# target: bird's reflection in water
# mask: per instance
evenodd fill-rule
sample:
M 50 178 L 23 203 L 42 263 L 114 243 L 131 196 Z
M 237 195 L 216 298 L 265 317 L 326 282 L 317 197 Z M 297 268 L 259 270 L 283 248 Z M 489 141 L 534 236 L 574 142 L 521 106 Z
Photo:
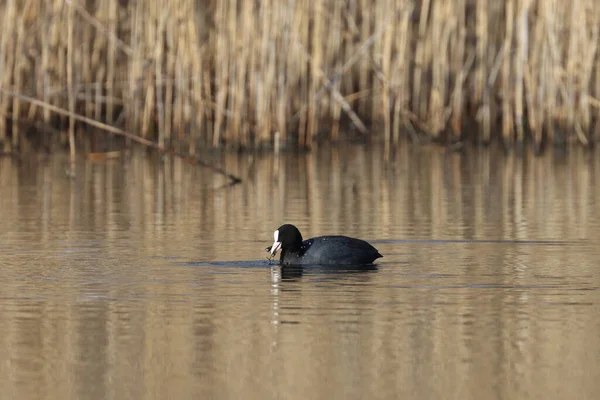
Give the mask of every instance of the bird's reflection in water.
M 282 281 L 298 281 L 305 275 L 317 275 L 326 279 L 342 279 L 347 278 L 348 274 L 356 274 L 374 272 L 378 270 L 377 264 L 368 264 L 366 265 L 288 265 L 280 267 L 280 276 Z
M 378 270 L 377 265 L 371 264 L 365 265 L 345 265 L 341 266 L 323 265 L 304 265 L 286 266 L 272 265 L 271 272 L 272 315 L 271 322 L 276 331 L 281 324 L 298 324 L 302 322 L 294 313 L 286 313 L 286 310 L 298 310 L 302 291 L 298 288 L 306 283 L 325 282 L 335 282 L 334 285 L 342 287 L 350 282 L 355 283 L 361 281 L 368 282 L 371 278 L 370 274 Z M 280 341 L 276 340 L 271 345 L 278 346 Z

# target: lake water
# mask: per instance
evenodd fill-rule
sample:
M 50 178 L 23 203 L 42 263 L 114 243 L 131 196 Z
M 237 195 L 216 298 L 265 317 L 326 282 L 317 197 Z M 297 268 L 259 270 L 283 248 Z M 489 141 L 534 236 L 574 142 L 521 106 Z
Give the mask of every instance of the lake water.
M 242 184 L 226 187 L 224 178 L 178 160 L 156 160 L 134 153 L 121 160 L 98 163 L 80 160 L 74 181 L 66 177 L 64 156 L 18 162 L 0 157 L 0 399 L 334 399 L 593 399 L 600 393 L 600 154 L 577 149 L 564 153 L 549 152 L 543 157 L 508 155 L 488 149 L 470 149 L 467 154 L 449 153 L 438 147 L 403 147 L 384 161 L 381 150 L 348 145 L 337 150 L 318 149 L 308 154 L 223 156 L 223 166 L 245 179 Z M 325 234 L 344 234 L 369 240 L 384 256 L 375 268 L 361 270 L 318 268 L 290 271 L 269 264 L 264 249 L 272 243 L 273 231 L 286 221 L 298 225 L 305 238 Z

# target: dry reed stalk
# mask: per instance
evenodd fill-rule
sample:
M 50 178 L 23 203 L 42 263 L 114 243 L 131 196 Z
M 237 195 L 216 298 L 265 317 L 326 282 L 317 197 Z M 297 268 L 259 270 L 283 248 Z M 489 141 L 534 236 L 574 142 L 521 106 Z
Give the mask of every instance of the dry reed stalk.
M 11 39 L 13 35 L 17 12 L 16 0 L 8 0 L 4 10 L 2 32 L 0 39 L 0 87 L 10 87 L 12 83 L 11 81 L 15 60 L 15 53 L 17 50 L 13 48 L 13 42 Z M 8 154 L 11 150 L 11 146 L 6 136 L 7 128 L 7 122 L 4 116 L 9 115 L 8 111 L 11 99 L 7 96 L 0 94 L 0 113 L 3 117 L 0 117 L 0 140 L 3 144 L 3 152 Z
M 552 141 L 555 137 L 555 128 L 554 114 L 556 107 L 556 102 L 558 93 L 556 77 L 560 76 L 558 63 L 560 58 L 557 48 L 557 33 L 560 28 L 553 16 L 558 12 L 557 8 L 559 0 L 546 0 L 545 6 L 541 10 L 545 24 L 547 25 L 546 30 L 547 38 L 546 55 L 543 78 L 545 79 L 544 86 L 546 94 L 544 101 L 544 128 L 547 137 Z
M 215 17 L 216 31 L 215 55 L 220 65 L 215 68 L 216 104 L 216 108 L 214 112 L 212 146 L 216 147 L 220 146 L 222 125 L 224 120 L 224 110 L 226 106 L 227 96 L 227 87 L 229 83 L 228 76 L 229 78 L 229 44 L 227 40 L 228 35 L 227 32 L 235 31 L 235 19 L 230 21 L 231 18 L 228 12 L 229 8 L 226 0 L 218 4 Z M 233 0 L 229 0 L 230 5 L 235 9 L 235 4 Z
M 103 101 L 104 85 L 106 77 L 107 67 L 104 57 L 104 53 L 106 46 L 106 35 L 96 34 L 93 38 L 92 50 L 88 61 L 91 71 L 95 72 L 94 76 L 95 80 L 93 85 L 94 89 L 94 107 L 93 114 L 95 119 L 99 121 L 103 120 L 103 107 L 104 103 Z M 106 26 L 105 20 L 107 19 L 106 10 L 106 3 L 103 5 L 99 5 L 95 18 L 99 22 L 95 25 L 103 27 Z
M 338 141 L 339 137 L 340 125 L 340 120 L 342 112 L 342 106 L 337 102 L 330 102 L 330 111 L 332 118 L 330 132 L 330 139 L 334 142 Z M 338 92 L 340 84 L 338 82 L 334 87 Z
M 51 31 L 52 28 L 51 21 L 46 20 L 42 22 L 42 27 L 40 37 L 41 53 L 41 60 L 40 73 L 38 77 L 39 84 L 38 89 L 38 93 L 41 94 L 43 102 L 49 102 L 49 87 L 52 82 L 51 75 L 51 71 L 53 64 L 51 55 L 52 53 L 53 45 Z M 54 3 L 44 3 L 44 7 L 42 11 L 51 15 L 54 15 Z M 45 124 L 50 125 L 51 113 L 46 109 L 42 109 L 42 118 Z
M 253 118 L 255 134 L 257 138 L 263 137 L 264 131 L 267 127 L 268 112 L 269 96 L 269 80 L 271 60 L 271 55 L 269 49 L 269 33 L 270 31 L 269 10 L 272 5 L 268 2 L 264 2 L 251 10 L 246 9 L 259 30 L 259 34 L 253 47 L 251 43 L 246 44 L 253 48 L 249 60 L 248 71 L 252 78 L 250 79 L 251 87 L 249 88 L 250 96 L 256 99 L 253 112 L 250 115 L 254 114 Z M 252 22 L 246 21 L 246 27 L 251 30 Z M 260 72 L 254 70 L 253 65 L 257 65 Z M 245 96 L 240 92 L 240 100 Z M 246 145 L 246 141 L 241 144 Z
M 161 6 L 155 3 L 151 3 L 147 8 L 141 32 L 142 40 L 145 45 L 143 50 L 151 54 L 151 66 L 155 68 L 145 68 L 143 72 L 143 80 L 145 83 L 145 95 L 142 118 L 141 132 L 143 137 L 150 137 L 150 131 L 153 127 L 157 117 L 156 109 L 157 95 L 156 97 L 157 87 L 156 65 L 157 61 L 156 58 L 158 35 L 157 30 L 159 26 L 159 21 L 162 10 Z M 142 53 L 143 57 L 148 56 Z
M 451 37 L 451 43 L 450 47 L 451 51 L 450 60 L 453 69 L 454 87 L 451 94 L 451 109 L 450 128 L 455 140 L 461 137 L 462 131 L 463 106 L 465 94 L 463 90 L 465 80 L 471 67 L 465 58 L 465 46 L 467 33 L 466 8 L 466 0 L 457 0 L 453 7 L 455 16 L 454 19 L 455 24 Z M 474 58 L 474 50 L 471 51 Z
M 239 31 L 230 32 L 234 35 L 234 49 L 229 48 L 230 56 L 235 60 L 235 67 L 232 71 L 230 84 L 231 88 L 231 92 L 229 97 L 230 109 L 233 114 L 230 122 L 228 125 L 228 136 L 234 140 L 240 139 L 245 142 L 244 135 L 241 134 L 243 118 L 248 96 L 252 96 L 252 94 L 256 89 L 256 76 L 254 76 L 254 69 L 250 63 L 252 62 L 251 53 L 258 50 L 255 48 L 251 48 L 252 44 L 249 35 L 245 34 L 253 29 L 255 21 L 261 21 L 263 25 L 267 22 L 263 20 L 259 19 L 257 14 L 255 14 L 255 6 L 253 2 L 244 2 L 241 6 L 241 10 L 239 20 Z M 256 111 L 255 119 L 260 123 L 261 119 L 267 117 Z M 230 10 L 230 14 L 229 18 L 236 18 L 235 11 Z M 262 99 L 257 95 L 257 103 Z
M 382 85 L 381 84 L 384 78 L 381 71 L 382 40 L 376 40 L 373 44 L 369 52 L 366 56 L 369 61 L 369 86 L 371 89 L 371 96 L 368 97 L 370 110 L 367 111 L 367 115 L 374 120 L 381 121 L 382 101 L 381 97 L 382 93 L 381 89 Z M 383 22 L 386 20 L 386 16 L 391 10 L 384 11 L 382 7 L 375 7 L 372 11 L 372 18 L 373 26 L 377 28 L 380 23 L 382 28 L 388 26 L 388 24 Z M 369 31 L 370 36 L 373 36 L 373 31 Z
M 267 57 L 267 63 L 265 69 L 266 74 L 262 93 L 261 94 L 264 99 L 262 103 L 263 112 L 261 115 L 261 121 L 257 129 L 258 143 L 267 142 L 271 136 L 271 131 L 272 111 L 271 100 L 274 87 L 276 70 L 276 60 L 275 51 L 272 44 L 268 44 Z M 248 137 L 248 135 L 244 135 L 244 137 Z
M 23 56 L 23 52 L 19 49 L 25 49 L 25 19 L 28 13 L 28 11 L 32 6 L 32 0 L 27 0 L 23 9 L 17 17 L 16 27 L 17 33 L 14 56 L 13 87 L 19 91 L 23 91 L 27 90 L 23 86 L 23 75 L 26 71 L 26 61 Z M 21 113 L 21 101 L 17 98 L 12 98 L 12 113 L 17 118 L 13 118 L 11 127 L 12 141 L 11 146 L 13 151 L 17 151 L 19 145 L 20 127 L 18 117 Z
M 115 1 L 108 1 L 106 7 L 108 8 L 107 13 L 108 18 L 107 22 L 108 38 L 106 45 L 107 46 L 106 63 L 106 69 L 107 73 L 106 78 L 106 96 L 107 96 L 105 120 L 109 123 L 113 123 L 113 115 L 114 109 L 113 98 L 120 97 L 116 95 L 114 86 L 115 82 L 117 55 L 117 49 L 116 42 L 113 38 L 117 36 L 117 25 L 118 21 L 117 14 L 117 8 L 119 3 Z
M 189 122 L 185 110 L 185 105 L 191 103 L 189 88 L 188 74 L 186 70 L 185 63 L 182 59 L 184 58 L 179 50 L 177 55 L 174 59 L 173 67 L 174 71 L 175 83 L 173 88 L 172 123 L 173 135 L 180 139 L 184 139 L 186 134 L 186 125 L 189 126 Z M 188 145 L 188 152 L 193 153 L 195 146 L 192 146 L 193 138 L 192 132 L 189 132 Z M 181 42 L 177 46 L 184 46 L 185 44 Z
M 277 13 L 280 19 L 280 23 L 283 27 L 280 47 L 286 49 L 278 61 L 277 80 L 277 96 L 275 100 L 275 108 L 277 125 L 276 132 L 274 136 L 274 147 L 276 155 L 278 155 L 281 145 L 286 143 L 287 139 L 287 123 L 286 112 L 289 93 L 288 88 L 290 85 L 286 80 L 288 69 L 287 61 L 290 57 L 290 52 L 289 48 L 291 43 L 290 33 L 292 21 L 290 17 L 290 12 L 284 12 L 288 9 L 291 9 L 291 2 L 288 2 L 288 7 L 283 7 L 280 2 L 280 8 Z
M 65 32 L 65 25 L 63 24 L 52 23 L 50 26 L 50 33 L 51 37 L 50 41 L 51 53 L 51 73 L 53 73 L 55 79 L 49 81 L 50 86 L 46 88 L 48 89 L 62 86 L 66 81 L 66 46 L 65 40 L 68 36 L 68 32 Z M 65 14 L 63 9 L 65 5 L 63 0 L 54 0 L 52 14 L 61 21 Z M 63 130 L 61 133 L 62 139 L 62 144 L 66 143 L 67 136 Z
M 594 108 L 596 113 L 595 122 L 595 126 L 592 133 L 593 134 L 593 138 L 596 142 L 600 137 L 600 101 L 597 100 L 600 98 L 600 62 L 597 61 L 596 64 L 595 83 L 596 81 L 595 88 L 595 94 L 594 92 L 595 97 L 592 103 L 593 108 Z
M 171 9 L 174 21 L 169 21 L 167 32 L 169 32 L 168 41 L 171 50 L 167 52 L 168 61 L 167 74 L 168 77 L 173 76 L 174 80 L 167 83 L 165 104 L 166 102 L 165 116 L 168 132 L 164 133 L 169 142 L 172 134 L 179 139 L 183 139 L 185 134 L 185 127 L 186 123 L 183 105 L 190 102 L 189 97 L 189 83 L 187 78 L 189 74 L 189 62 L 188 58 L 190 54 L 186 44 L 188 42 L 187 21 L 189 17 L 187 13 L 189 8 L 189 1 L 185 0 L 180 0 L 178 5 Z M 188 153 L 190 149 L 191 138 L 188 138 Z
M 589 99 L 592 106 L 595 112 L 595 126 L 592 133 L 593 139 L 597 140 L 600 139 L 600 73 L 600 49 L 597 49 L 595 58 L 593 61 L 595 72 L 594 81 L 595 83 L 592 89 L 591 94 L 592 99 Z M 596 9 L 591 16 L 591 20 L 600 20 L 600 10 Z
M 174 98 L 174 81 L 170 78 L 176 76 L 175 65 L 178 53 L 175 41 L 175 37 L 180 36 L 179 28 L 181 23 L 177 10 L 184 8 L 185 4 L 181 4 L 186 0 L 178 0 L 173 7 L 169 6 L 169 14 L 171 14 L 171 18 L 165 19 L 165 26 L 163 27 L 165 39 L 166 54 L 165 67 L 166 69 L 164 78 L 161 77 L 164 83 L 164 120 L 162 128 L 163 130 L 163 140 L 167 143 L 171 143 L 172 139 L 172 130 L 174 122 L 173 118 Z
M 418 32 L 416 40 L 416 46 L 414 63 L 415 63 L 413 78 L 412 107 L 413 112 L 419 115 L 423 115 L 426 113 L 422 108 L 426 102 L 421 102 L 422 78 L 425 66 L 425 61 L 426 43 L 425 38 L 428 26 L 427 23 L 429 17 L 430 5 L 430 0 L 424 0 L 421 4 L 418 28 Z
M 580 141 L 582 136 L 586 139 L 582 143 L 587 146 L 588 142 L 585 132 L 589 132 L 591 128 L 591 107 L 589 101 L 590 95 L 586 92 L 586 88 L 592 88 L 592 83 L 594 63 L 599 53 L 600 26 L 596 23 L 589 27 L 585 24 L 577 23 L 574 21 L 574 29 L 576 29 L 578 38 L 580 42 L 577 57 L 580 63 L 580 82 L 578 86 L 579 90 L 577 102 L 578 106 L 576 113 L 576 124 L 580 126 L 579 131 Z M 588 15 L 594 15 L 594 9 L 593 4 L 588 1 L 584 1 L 577 8 L 577 13 L 573 10 L 574 15 L 576 14 L 579 19 L 585 20 Z
M 507 0 L 505 4 L 505 31 L 502 68 L 501 74 L 502 80 L 502 133 L 505 143 L 510 143 L 514 125 L 513 122 L 513 110 L 511 106 L 512 80 L 510 50 L 512 46 L 514 23 L 514 2 L 518 0 Z
M 487 88 L 487 80 L 489 75 L 488 62 L 489 53 L 488 52 L 488 41 L 489 37 L 488 32 L 489 22 L 488 17 L 489 13 L 488 0 L 479 0 L 476 4 L 476 36 L 477 40 L 476 45 L 476 50 L 477 58 L 474 82 L 474 90 L 472 94 L 472 101 L 479 107 L 478 114 L 478 120 L 482 135 L 483 143 L 489 143 L 491 135 L 489 90 Z
M 576 32 L 576 25 L 580 25 L 578 7 L 581 1 L 574 1 L 566 17 L 568 22 L 566 24 L 567 35 L 565 69 L 565 84 L 562 89 L 564 106 L 564 115 L 563 130 L 575 126 L 575 119 L 576 97 L 575 93 L 579 71 L 578 49 L 579 41 Z
M 162 38 L 165 34 L 165 27 L 167 19 L 169 15 L 169 7 L 167 6 L 166 10 L 164 9 L 156 14 L 156 21 L 157 25 L 155 33 L 154 56 L 153 60 L 155 69 L 154 72 L 154 85 L 156 92 L 156 101 L 155 99 L 156 108 L 154 112 L 157 118 L 158 142 L 160 146 L 165 146 L 165 135 L 167 122 L 165 118 L 165 104 L 163 90 L 163 69 L 165 61 L 164 60 L 164 46 Z
M 97 71 L 101 69 L 103 71 L 101 74 L 101 80 L 97 79 L 95 83 L 100 83 L 104 86 L 107 64 L 105 59 L 106 55 L 105 53 L 107 44 L 106 35 L 97 34 L 93 36 L 92 53 L 90 57 L 91 58 L 89 62 L 92 69 Z M 106 3 L 99 5 L 96 14 L 96 18 L 98 21 L 98 25 L 104 26 L 108 17 L 106 14 Z
M 371 34 L 371 24 L 373 19 L 372 12 L 374 8 L 369 0 L 360 0 L 360 9 L 357 10 L 356 20 L 360 19 L 361 22 L 359 26 L 359 39 L 361 42 L 367 39 Z M 359 63 L 358 92 L 367 89 L 371 89 L 369 79 L 370 62 L 367 57 L 361 57 Z M 366 115 L 369 103 L 367 98 L 359 98 L 358 111 L 360 115 Z
M 392 84 L 394 96 L 393 125 L 392 129 L 394 146 L 398 143 L 400 133 L 401 121 L 404 125 L 401 116 L 402 111 L 409 109 L 409 98 L 408 93 L 410 93 L 410 69 L 407 64 L 408 52 L 412 38 L 409 22 L 414 8 L 413 4 L 408 5 L 402 0 L 397 0 L 396 4 L 396 8 L 400 7 L 402 11 L 400 13 L 400 22 L 398 25 L 398 31 L 395 35 L 395 43 L 396 61 L 393 69 Z
M 550 140 L 563 143 L 567 140 L 565 135 L 569 117 L 569 104 L 570 102 L 569 93 L 565 85 L 565 81 L 572 83 L 572 78 L 565 76 L 570 68 L 568 64 L 569 58 L 564 57 L 569 53 L 568 46 L 569 35 L 563 36 L 564 32 L 568 30 L 565 19 L 568 17 L 566 10 L 558 9 L 558 13 L 552 16 L 557 20 L 555 36 L 552 48 L 552 55 L 555 61 L 555 76 L 554 76 L 556 91 L 556 98 L 554 108 L 550 110 L 550 118 L 555 120 L 555 124 L 559 128 Z
M 527 120 L 526 120 L 533 142 L 534 149 L 540 149 L 542 131 L 539 123 L 543 104 L 539 103 L 540 98 L 540 94 L 543 90 L 543 82 L 540 82 L 538 78 L 539 74 L 534 73 L 541 69 L 541 62 L 545 48 L 543 39 L 544 35 L 544 24 L 538 22 L 532 27 L 530 37 L 530 46 L 531 51 L 524 69 L 524 94 L 526 102 Z M 536 12 L 534 7 L 531 12 Z
M 275 83 L 277 82 L 276 75 L 277 70 L 276 65 L 277 61 L 276 56 L 275 45 L 272 40 L 278 34 L 272 30 L 278 20 L 275 18 L 276 8 L 275 2 L 265 2 L 261 4 L 259 18 L 262 22 L 261 32 L 260 53 L 265 61 L 262 91 L 256 94 L 261 98 L 262 112 L 260 112 L 260 119 L 257 119 L 256 135 L 258 139 L 258 143 L 264 142 L 268 142 L 271 137 L 272 103 L 272 99 Z
M 423 53 L 431 57 L 431 80 L 429 89 L 430 93 L 427 100 L 428 104 L 427 110 L 422 110 L 420 115 L 427 115 L 429 119 L 429 133 L 434 137 L 438 137 L 445 126 L 445 115 L 446 111 L 445 104 L 447 85 L 448 56 L 450 33 L 453 23 L 450 10 L 448 4 L 434 6 L 431 11 L 431 26 L 430 33 L 431 37 L 423 38 L 424 45 L 428 50 Z
M 37 91 L 39 87 L 36 77 L 39 76 L 39 51 L 35 56 L 28 59 L 26 71 L 25 73 L 34 79 L 27 79 L 26 88 L 22 89 L 32 93 L 41 93 Z M 23 20 L 23 27 L 27 27 L 30 26 L 38 20 L 40 16 L 40 10 L 41 8 L 38 2 L 30 1 L 24 11 Z M 37 120 L 37 107 L 33 105 L 27 104 L 26 121 L 33 121 Z M 37 33 L 26 35 L 26 42 L 24 45 L 30 48 L 35 48 L 39 40 Z M 24 152 L 28 149 L 24 147 L 29 143 L 25 140 L 20 142 L 21 144 L 19 152 Z
M 322 41 L 324 33 L 323 24 L 324 26 L 323 15 L 326 11 L 324 0 L 316 0 L 312 2 L 312 23 L 310 54 L 310 73 L 312 78 L 308 96 L 308 106 L 307 127 L 306 136 L 303 145 L 309 147 L 312 145 L 312 137 L 317 133 L 318 127 L 317 117 L 318 113 L 318 92 L 320 88 L 320 79 L 317 78 L 322 70 L 324 62 L 323 54 Z
M 96 82 L 94 85 L 94 93 L 95 97 L 94 102 L 94 118 L 100 122 L 103 118 L 103 107 L 102 109 L 103 103 L 103 86 L 102 82 L 105 75 L 105 69 L 103 66 L 99 66 L 97 71 Z
M 302 1 L 288 0 L 288 14 L 285 33 L 284 42 L 287 47 L 287 56 L 282 62 L 281 70 L 285 75 L 279 79 L 284 79 L 286 85 L 281 90 L 280 96 L 287 94 L 290 96 L 290 100 L 286 100 L 287 104 L 279 106 L 285 111 L 284 120 L 280 122 L 286 124 L 286 132 L 288 127 L 297 134 L 296 143 L 292 143 L 287 134 L 281 133 L 281 140 L 283 144 L 298 145 L 301 139 L 304 135 L 305 121 L 305 113 L 299 113 L 296 115 L 288 116 L 287 114 L 300 108 L 306 96 L 308 83 L 306 79 L 301 79 L 307 69 L 307 62 L 293 62 L 301 50 L 297 44 L 301 40 L 300 33 L 300 27 L 303 19 L 297 10 L 300 6 Z M 295 96 L 291 94 L 295 92 Z
M 263 76 L 265 56 L 264 50 L 265 34 L 264 30 L 265 20 L 260 16 L 265 2 L 253 6 L 245 4 L 246 8 L 243 10 L 246 14 L 242 16 L 243 20 L 243 31 L 236 34 L 243 36 L 243 40 L 239 41 L 247 50 L 244 54 L 244 62 L 238 64 L 239 80 L 237 85 L 239 89 L 236 94 L 235 100 L 238 107 L 233 118 L 238 126 L 236 132 L 237 136 L 247 136 L 251 130 L 255 137 L 259 134 L 261 125 L 265 116 L 261 110 L 264 100 L 262 93 L 264 86 Z M 257 28 L 260 31 L 255 34 L 254 40 L 249 40 L 248 33 Z M 247 119 L 246 123 L 242 125 L 243 118 Z M 244 146 L 246 141 L 239 144 Z
M 42 28 L 37 30 L 33 35 L 32 33 L 30 40 L 37 44 L 37 55 L 33 58 L 32 89 L 32 93 L 39 97 L 43 96 L 44 88 L 43 69 L 44 61 L 43 56 L 44 52 L 43 48 L 48 36 L 42 33 L 45 26 L 44 22 L 38 22 Z M 47 4 L 38 2 L 36 2 L 31 9 L 31 17 L 28 21 L 38 21 L 42 20 L 42 15 L 45 15 L 45 11 Z M 31 121 L 39 119 L 36 106 L 30 104 L 27 116 L 26 118 Z M 36 47 L 36 45 L 32 45 L 32 47 Z
M 82 61 L 82 81 L 88 84 L 84 85 L 83 92 L 85 97 L 84 104 L 84 115 L 88 117 L 93 117 L 94 112 L 93 85 L 90 84 L 93 80 L 91 60 L 91 48 L 93 33 L 92 31 L 93 27 L 89 25 L 83 26 L 83 32 L 82 36 L 83 40 L 81 50 L 83 54 Z
M 547 42 L 545 39 L 541 49 L 541 51 L 537 77 L 533 78 L 538 80 L 537 85 L 537 89 L 535 92 L 535 121 L 531 122 L 533 134 L 534 147 L 541 149 L 543 138 L 544 140 L 544 122 L 546 113 L 545 106 L 545 101 L 548 91 L 548 86 L 545 77 L 549 76 L 550 67 L 548 69 L 549 59 L 549 55 Z M 547 36 L 543 32 L 540 36 L 540 41 Z M 538 24 L 541 26 L 544 24 Z
M 236 112 L 231 108 L 234 106 L 232 94 L 236 87 L 235 71 L 237 66 L 237 38 L 240 33 L 238 30 L 238 20 L 237 4 L 236 0 L 230 0 L 227 12 L 227 22 L 225 34 L 227 35 L 226 41 L 227 45 L 223 50 L 227 55 L 229 62 L 222 67 L 227 70 L 227 84 L 224 93 L 223 114 L 222 140 L 227 144 L 237 143 L 243 145 L 240 141 L 240 132 L 235 132 L 235 136 L 231 135 L 231 114 Z M 258 46 L 261 41 L 259 34 L 256 41 L 253 45 Z
M 381 56 L 381 71 L 383 78 L 381 82 L 382 86 L 381 105 L 383 110 L 382 114 L 384 122 L 384 138 L 386 149 L 391 145 L 391 110 L 390 87 L 390 79 L 392 75 L 391 71 L 392 51 L 392 45 L 393 27 L 388 25 L 384 30 L 382 37 Z M 390 1 L 389 1 L 384 4 L 384 9 L 388 12 L 393 7 Z
M 186 47 L 187 35 L 187 20 L 186 11 L 190 1 L 183 0 L 172 10 L 174 21 L 168 23 L 170 34 L 168 38 L 171 49 L 168 53 L 168 68 L 167 77 L 173 77 L 173 81 L 168 84 L 166 92 L 168 110 L 166 110 L 169 133 L 164 135 L 168 137 L 168 142 L 172 136 L 183 140 L 185 125 L 183 110 L 183 101 L 189 102 L 189 83 L 187 77 L 189 73 L 189 63 L 187 58 L 189 54 Z M 188 139 L 188 149 L 191 140 Z
M 155 81 L 149 72 L 145 72 L 145 78 L 144 78 L 146 89 L 142 118 L 141 133 L 142 137 L 146 138 L 150 136 L 151 132 L 152 123 L 154 122 L 156 114 L 155 112 L 156 90 Z
M 131 56 L 129 59 L 127 75 L 128 75 L 127 89 L 124 94 L 125 101 L 124 111 L 127 115 L 127 126 L 128 130 L 135 132 L 139 131 L 141 124 L 141 116 L 140 112 L 141 106 L 141 99 L 139 86 L 143 78 L 143 70 L 142 47 L 140 42 L 142 27 L 142 6 L 140 2 L 131 2 L 130 31 L 130 35 L 129 45 L 131 49 Z
M 296 51 L 292 54 L 296 56 L 303 51 L 309 41 L 310 34 L 309 29 L 309 19 L 303 12 L 311 4 L 306 0 L 298 0 L 293 24 L 292 32 L 297 32 L 292 37 L 293 47 Z M 300 89 L 299 102 L 309 107 L 310 104 L 309 99 L 311 87 L 311 83 L 309 78 L 310 64 L 302 58 L 301 62 L 295 63 L 296 72 L 296 76 L 300 83 Z M 297 146 L 306 147 L 308 138 L 307 128 L 308 112 L 301 112 L 299 115 L 299 120 Z M 292 66 L 293 60 L 290 60 L 290 66 Z
M 341 70 L 342 59 L 339 55 L 339 50 L 343 48 L 342 40 L 343 28 L 339 25 L 342 18 L 342 6 L 343 2 L 334 2 L 330 20 L 333 21 L 325 26 L 327 32 L 326 36 L 328 39 L 326 43 L 325 54 L 325 58 L 335 71 Z M 338 140 L 340 124 L 341 108 L 340 103 L 334 102 L 329 102 L 329 111 L 332 117 L 330 132 L 330 139 L 334 141 Z M 334 89 L 339 92 L 341 84 L 340 79 L 334 79 Z
M 204 90 L 204 94 L 203 99 L 207 99 L 207 101 L 214 98 L 213 95 L 213 91 L 211 82 L 212 76 L 211 72 L 208 67 L 203 68 L 203 72 L 202 76 L 203 78 L 202 87 Z M 210 144 L 211 142 L 214 130 L 214 120 L 211 114 L 209 116 L 207 111 L 207 116 L 205 124 L 206 130 L 205 136 L 206 142 Z M 199 127 L 203 127 L 200 124 Z
M 529 8 L 531 0 L 517 0 L 516 33 L 515 31 L 516 51 L 514 58 L 514 76 L 513 80 L 515 85 L 514 90 L 514 122 L 516 129 L 517 139 L 517 143 L 521 145 L 524 143 L 525 129 L 525 122 L 523 118 L 524 114 L 524 104 L 523 106 L 525 73 L 526 66 L 529 47 L 529 35 L 527 23 Z
M 69 141 L 70 165 L 69 173 L 73 175 L 75 172 L 76 153 L 75 144 L 75 120 L 72 116 L 75 112 L 75 100 L 76 96 L 74 78 L 74 71 L 73 67 L 75 62 L 74 51 L 74 9 L 71 7 L 67 7 L 67 49 L 66 62 L 68 109 L 70 114 L 69 119 L 68 137 Z
M 203 71 L 202 62 L 204 56 L 196 30 L 197 24 L 191 0 L 188 4 L 188 8 L 186 28 L 187 34 L 186 51 L 189 55 L 188 59 L 189 61 L 191 74 L 190 79 L 191 87 L 190 102 L 183 105 L 183 112 L 186 123 L 185 129 L 191 129 L 189 149 L 191 154 L 195 154 L 195 148 L 201 137 L 202 125 L 204 120 L 203 97 L 202 98 L 203 87 L 206 87 L 208 94 L 207 98 L 210 98 L 210 84 L 203 85 L 203 79 L 208 79 L 208 72 Z M 201 10 L 201 15 L 196 19 L 200 21 L 200 28 L 204 30 L 204 17 Z

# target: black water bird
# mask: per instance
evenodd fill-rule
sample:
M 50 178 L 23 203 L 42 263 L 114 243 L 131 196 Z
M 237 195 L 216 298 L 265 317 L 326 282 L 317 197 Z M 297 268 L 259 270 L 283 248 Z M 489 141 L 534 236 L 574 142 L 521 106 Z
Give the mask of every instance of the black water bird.
M 353 265 L 370 264 L 378 258 L 383 257 L 375 247 L 363 240 L 344 236 L 322 236 L 304 240 L 299 230 L 294 225 L 286 224 L 279 227 L 274 233 L 274 244 L 266 249 L 273 258 L 281 250 L 280 265 Z

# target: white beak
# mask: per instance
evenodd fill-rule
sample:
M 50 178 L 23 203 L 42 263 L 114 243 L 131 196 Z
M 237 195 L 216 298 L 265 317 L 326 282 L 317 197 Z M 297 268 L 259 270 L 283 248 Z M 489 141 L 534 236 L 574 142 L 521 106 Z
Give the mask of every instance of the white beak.
M 271 250 L 270 252 L 271 256 L 275 256 L 281 247 L 282 243 L 278 241 L 279 232 L 277 229 L 274 233 L 274 242 L 272 246 L 271 245 Z
M 270 252 L 271 256 L 275 256 L 281 247 L 282 243 L 280 242 L 275 241 L 272 246 Z

